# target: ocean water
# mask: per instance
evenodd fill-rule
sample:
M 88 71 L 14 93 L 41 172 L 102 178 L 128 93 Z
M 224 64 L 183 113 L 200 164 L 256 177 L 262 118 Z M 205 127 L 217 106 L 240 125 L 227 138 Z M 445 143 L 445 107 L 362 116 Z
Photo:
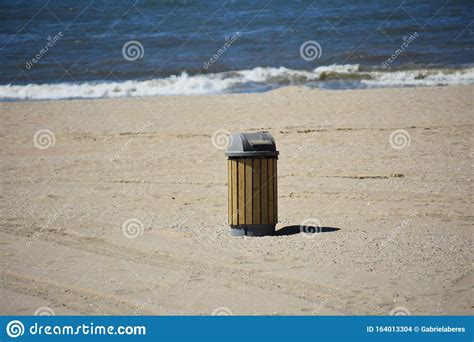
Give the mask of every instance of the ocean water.
M 88 98 L 245 92 L 260 92 L 287 85 L 300 85 L 333 89 L 468 84 L 474 84 L 474 3 L 470 1 L 423 0 L 413 1 L 341 1 L 285 1 L 281 0 L 225 1 L 170 0 L 166 1 L 8 1 L 0 0 L 0 100 Z

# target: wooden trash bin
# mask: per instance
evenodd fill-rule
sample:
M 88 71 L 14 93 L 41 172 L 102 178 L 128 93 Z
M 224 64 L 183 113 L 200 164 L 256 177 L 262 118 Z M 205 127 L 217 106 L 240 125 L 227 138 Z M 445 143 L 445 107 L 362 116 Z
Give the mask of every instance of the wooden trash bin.
M 278 153 L 274 139 L 270 133 L 238 133 L 231 136 L 230 143 L 226 153 L 228 157 L 228 221 L 231 228 L 231 234 L 235 236 L 261 236 L 274 234 L 278 216 L 277 203 L 277 161 Z

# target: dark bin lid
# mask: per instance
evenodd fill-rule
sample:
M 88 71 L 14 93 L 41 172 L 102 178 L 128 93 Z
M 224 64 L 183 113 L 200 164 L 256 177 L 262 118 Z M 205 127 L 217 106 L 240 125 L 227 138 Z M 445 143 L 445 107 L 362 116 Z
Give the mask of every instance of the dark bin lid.
M 276 149 L 275 141 L 271 134 L 260 132 L 258 133 L 240 133 L 232 134 L 226 154 L 229 157 L 273 157 L 278 156 L 279 153 Z

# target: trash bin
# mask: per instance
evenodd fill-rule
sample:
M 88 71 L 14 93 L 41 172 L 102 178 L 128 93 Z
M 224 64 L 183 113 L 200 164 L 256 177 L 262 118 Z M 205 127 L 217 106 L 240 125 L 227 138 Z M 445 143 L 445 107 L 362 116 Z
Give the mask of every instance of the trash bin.
M 274 235 L 277 220 L 277 161 L 278 153 L 274 139 L 270 133 L 238 133 L 232 135 L 226 154 L 228 158 L 228 221 L 231 228 L 231 234 L 235 236 L 253 236 Z

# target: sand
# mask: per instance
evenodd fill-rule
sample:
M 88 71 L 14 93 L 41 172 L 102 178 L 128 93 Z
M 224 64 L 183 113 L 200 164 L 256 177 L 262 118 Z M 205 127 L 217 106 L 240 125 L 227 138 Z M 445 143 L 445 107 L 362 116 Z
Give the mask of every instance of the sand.
M 247 94 L 0 103 L 1 133 L 0 153 L 2 182 L 0 205 L 0 314 L 28 315 L 48 307 L 56 314 L 174 315 L 179 314 L 289 315 L 362 314 L 388 315 L 393 309 L 418 315 L 472 314 L 473 258 L 472 164 L 473 86 L 332 91 L 291 87 L 260 94 Z M 227 161 L 222 149 L 214 147 L 211 137 L 217 132 L 253 132 L 262 130 L 274 134 L 280 154 L 278 165 L 279 236 L 258 238 L 230 236 L 227 222 Z M 300 223 L 315 222 L 329 228 L 318 234 L 299 233 Z M 394 130 L 406 130 L 410 141 L 389 140 Z M 54 133 L 54 146 L 38 133 L 41 128 Z

